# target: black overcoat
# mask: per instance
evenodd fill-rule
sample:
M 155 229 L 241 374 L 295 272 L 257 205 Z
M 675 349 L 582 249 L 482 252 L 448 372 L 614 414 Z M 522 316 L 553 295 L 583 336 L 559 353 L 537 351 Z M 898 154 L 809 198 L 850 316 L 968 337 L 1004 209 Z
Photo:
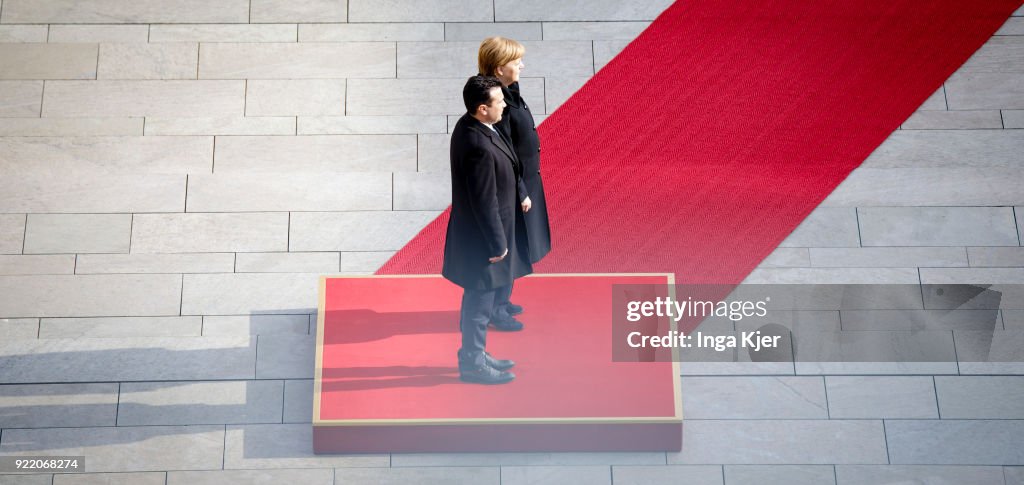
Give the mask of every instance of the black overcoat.
M 467 113 L 457 123 L 452 133 L 450 153 L 452 189 L 452 207 L 446 234 L 442 275 L 457 285 L 467 289 L 484 290 L 511 285 L 514 279 L 532 273 L 532 268 L 525 243 L 524 225 L 521 210 L 517 210 L 519 179 L 515 155 L 499 135 Z M 506 248 L 510 251 L 504 260 L 491 264 L 489 258 L 502 255 Z
M 534 119 L 528 106 L 521 96 L 518 83 L 514 83 L 507 87 L 502 87 L 506 105 L 501 121 L 495 124 L 495 128 L 501 131 L 512 144 L 523 170 L 523 181 L 532 204 L 531 210 L 524 214 L 526 229 L 526 239 L 528 243 L 531 263 L 535 263 L 542 259 L 551 249 L 551 239 L 549 222 L 540 166 L 540 143 Z

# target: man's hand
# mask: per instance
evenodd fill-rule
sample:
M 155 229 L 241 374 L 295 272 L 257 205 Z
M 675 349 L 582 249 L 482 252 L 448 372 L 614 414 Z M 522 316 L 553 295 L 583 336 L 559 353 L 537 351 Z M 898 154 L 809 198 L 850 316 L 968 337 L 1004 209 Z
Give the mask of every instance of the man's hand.
M 506 248 L 502 255 L 497 257 L 493 257 L 489 258 L 489 262 L 493 264 L 498 262 L 502 260 L 507 256 L 508 252 L 508 248 Z
M 521 204 L 522 210 L 525 213 L 529 211 L 532 207 L 532 202 L 528 195 L 523 201 Z

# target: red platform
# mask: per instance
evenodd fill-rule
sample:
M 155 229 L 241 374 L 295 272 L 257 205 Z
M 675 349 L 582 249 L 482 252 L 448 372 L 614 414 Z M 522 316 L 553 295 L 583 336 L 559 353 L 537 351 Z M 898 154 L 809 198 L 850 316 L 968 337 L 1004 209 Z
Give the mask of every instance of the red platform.
M 557 451 L 653 451 L 680 450 L 683 436 L 678 362 L 615 362 L 612 357 L 612 284 L 666 285 L 672 283 L 672 275 L 536 275 L 517 280 L 513 299 L 527 309 L 519 318 L 526 326 L 521 333 L 488 332 L 487 350 L 496 357 L 516 360 L 516 380 L 506 385 L 488 386 L 462 383 L 458 378 L 456 352 L 459 347 L 458 314 L 462 289 L 438 276 L 321 277 L 313 415 L 315 453 Z

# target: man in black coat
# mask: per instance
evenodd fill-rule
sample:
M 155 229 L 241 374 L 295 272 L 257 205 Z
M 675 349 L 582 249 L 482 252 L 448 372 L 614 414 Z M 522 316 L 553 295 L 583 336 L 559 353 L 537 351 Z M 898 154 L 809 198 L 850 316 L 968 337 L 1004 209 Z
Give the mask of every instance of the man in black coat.
M 513 279 L 532 273 L 528 249 L 521 241 L 524 236 L 523 219 L 517 216 L 516 204 L 526 204 L 526 194 L 521 194 L 521 170 L 514 152 L 495 130 L 493 124 L 500 120 L 505 106 L 500 80 L 487 76 L 472 76 L 467 82 L 462 93 L 467 110 L 453 130 L 451 145 L 452 206 L 444 250 L 443 276 L 464 289 L 460 312 L 460 328 L 462 335 L 462 346 L 458 353 L 460 377 L 463 381 L 490 384 L 508 383 L 516 376 L 507 370 L 515 364 L 511 361 L 495 359 L 485 351 L 487 327 L 491 322 L 500 330 L 512 331 L 522 329 L 522 324 L 514 320 L 491 321 L 495 308 L 507 306 Z

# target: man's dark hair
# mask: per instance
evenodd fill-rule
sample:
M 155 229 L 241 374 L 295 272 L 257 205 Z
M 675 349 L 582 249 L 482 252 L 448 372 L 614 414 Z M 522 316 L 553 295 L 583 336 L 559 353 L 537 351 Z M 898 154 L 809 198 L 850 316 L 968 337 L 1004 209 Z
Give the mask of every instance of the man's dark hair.
M 468 114 L 474 114 L 480 105 L 488 105 L 490 101 L 490 91 L 494 88 L 502 85 L 499 79 L 491 76 L 476 75 L 468 78 L 463 90 L 463 98 Z

